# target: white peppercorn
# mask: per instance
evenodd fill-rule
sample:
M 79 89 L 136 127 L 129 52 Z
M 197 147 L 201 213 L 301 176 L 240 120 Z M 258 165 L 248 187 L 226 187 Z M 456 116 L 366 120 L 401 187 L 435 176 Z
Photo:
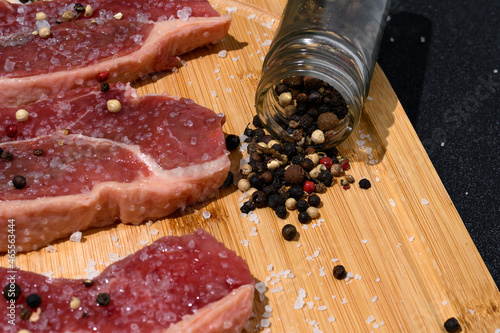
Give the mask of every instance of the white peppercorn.
M 312 207 L 312 206 L 308 208 L 307 209 L 306 211 L 307 213 L 311 219 L 317 218 L 319 215 L 318 209 L 316 207 Z
M 315 167 L 316 166 L 319 164 L 320 159 L 318 154 L 317 153 L 313 153 L 313 154 L 306 155 L 305 158 L 309 158 L 313 163 Z
M 47 18 L 47 17 L 45 13 L 43 12 L 37 12 L 36 15 L 36 20 L 40 21 L 48 19 Z
M 20 109 L 16 111 L 15 116 L 17 121 L 20 122 L 24 122 L 28 120 L 29 116 L 29 114 L 27 110 L 23 109 Z
M 247 177 L 252 171 L 252 167 L 247 163 L 244 164 L 240 166 L 240 172 L 243 177 Z
M 318 129 L 319 130 L 315 130 L 311 135 L 311 139 L 314 143 L 319 144 L 321 144 L 325 142 L 325 137 L 324 132 Z
M 285 203 L 286 208 L 290 210 L 295 210 L 297 201 L 295 200 L 297 199 L 292 198 L 288 198 Z
M 70 304 L 71 309 L 75 310 L 79 308 L 81 306 L 81 302 L 79 298 L 73 296 L 71 299 Z
M 121 104 L 118 100 L 114 99 L 107 101 L 107 108 L 110 113 L 118 113 L 121 109 Z
M 41 38 L 45 38 L 49 37 L 51 33 L 50 28 L 46 27 L 42 27 L 38 32 L 38 34 Z
M 280 166 L 281 165 L 279 161 L 275 159 L 271 159 L 267 164 L 267 166 L 268 170 L 272 171 L 278 169 Z
M 238 184 L 238 188 L 241 192 L 245 192 L 249 190 L 251 187 L 250 182 L 246 179 L 242 178 L 244 179 L 239 180 Z
M 286 107 L 286 106 L 291 104 L 292 100 L 292 94 L 289 92 L 285 92 L 279 95 L 279 103 L 282 107 Z
M 93 8 L 89 5 L 88 4 L 85 8 L 85 12 L 84 16 L 86 17 L 90 17 L 93 13 Z

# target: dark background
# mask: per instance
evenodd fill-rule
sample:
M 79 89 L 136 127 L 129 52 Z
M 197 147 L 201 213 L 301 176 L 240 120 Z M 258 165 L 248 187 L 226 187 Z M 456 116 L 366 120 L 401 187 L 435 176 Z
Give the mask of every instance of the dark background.
M 480 1 L 452 0 L 437 1 L 421 0 L 393 0 L 379 55 L 378 61 L 395 91 L 474 242 L 496 283 L 500 287 L 500 202 L 499 197 L 500 141 L 499 137 L 500 123 L 500 1 Z

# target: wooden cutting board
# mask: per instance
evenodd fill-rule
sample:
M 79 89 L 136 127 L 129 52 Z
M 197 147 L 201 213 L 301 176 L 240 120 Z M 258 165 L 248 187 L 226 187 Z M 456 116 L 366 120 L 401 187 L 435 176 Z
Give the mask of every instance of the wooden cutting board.
M 69 278 L 84 277 L 90 266 L 101 271 L 118 256 L 125 256 L 166 235 L 182 235 L 201 227 L 209 231 L 227 246 L 246 259 L 256 280 L 267 283 L 267 290 L 262 296 L 257 293 L 249 331 L 294 332 L 431 332 L 444 332 L 443 324 L 448 317 L 457 317 L 465 332 L 493 332 L 500 327 L 500 294 L 388 81 L 378 66 L 374 74 L 370 92 L 371 100 L 367 102 L 358 128 L 348 140 L 339 147 L 340 154 L 350 157 L 351 165 L 350 173 L 358 180 L 365 176 L 372 182 L 372 189 L 362 190 L 357 185 L 346 191 L 338 183 L 322 195 L 321 218 L 302 228 L 294 211 L 286 221 L 297 226 L 300 232 L 299 241 L 287 242 L 281 236 L 281 228 L 285 223 L 269 209 L 257 210 L 258 222 L 241 216 L 238 205 L 243 195 L 235 188 L 220 191 L 214 199 L 180 211 L 164 220 L 139 226 L 116 225 L 112 227 L 85 231 L 82 242 L 76 243 L 65 239 L 53 244 L 55 254 L 45 249 L 17 256 L 17 265 L 22 269 Z M 197 50 L 182 57 L 185 63 L 177 72 L 159 75 L 135 84 L 141 94 L 152 92 L 188 97 L 228 117 L 223 129 L 227 133 L 241 134 L 254 115 L 254 93 L 260 78 L 262 61 L 279 20 L 285 1 L 249 0 L 245 1 L 213 0 L 212 4 L 221 14 L 232 12 L 233 21 L 229 34 L 223 42 Z M 330 271 L 337 264 L 342 264 L 355 276 L 346 282 L 334 279 Z M 306 290 L 305 305 L 302 309 L 293 309 L 300 289 Z M 230 155 L 233 171 L 237 172 L 242 153 L 234 152 Z M 262 320 L 271 308 L 270 328 L 261 327 Z M 226 58 L 217 56 L 220 50 L 228 50 Z M 7 267 L 7 258 L 2 256 L 0 265 Z M 210 212 L 210 218 L 203 217 L 204 211 Z

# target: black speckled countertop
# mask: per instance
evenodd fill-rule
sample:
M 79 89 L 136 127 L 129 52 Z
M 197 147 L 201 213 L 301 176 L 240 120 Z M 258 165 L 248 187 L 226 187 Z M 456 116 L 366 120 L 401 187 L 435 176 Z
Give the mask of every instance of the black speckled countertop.
M 500 286 L 500 201 L 499 197 L 500 173 L 500 1 L 480 0 L 476 1 L 454 0 L 433 1 L 427 0 L 392 0 L 390 17 L 385 30 L 378 61 L 394 89 L 485 263 L 498 286 Z

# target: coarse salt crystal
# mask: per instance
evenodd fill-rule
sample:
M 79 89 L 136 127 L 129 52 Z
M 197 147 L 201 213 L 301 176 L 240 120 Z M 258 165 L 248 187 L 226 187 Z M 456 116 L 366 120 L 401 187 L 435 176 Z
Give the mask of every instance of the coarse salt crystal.
M 443 300 L 442 303 L 443 305 L 447 305 L 448 304 L 447 301 Z
M 412 242 L 414 241 L 415 237 L 413 237 L 413 236 L 409 238 L 409 241 Z
M 50 245 L 46 247 L 46 251 L 51 253 L 55 253 L 57 251 L 55 247 L 51 245 Z
M 139 245 L 143 246 L 147 244 L 148 244 L 148 240 L 140 240 L 139 243 Z
M 259 282 L 255 284 L 255 289 L 260 293 L 265 293 L 265 292 L 267 288 L 265 282 Z
M 373 149 L 374 148 L 368 147 L 365 149 L 365 151 L 367 154 L 371 154 Z
M 262 327 L 269 327 L 270 325 L 270 321 L 269 319 L 265 319 L 265 318 L 261 320 L 260 325 Z
M 247 18 L 249 20 L 251 20 L 255 19 L 256 15 L 257 14 L 251 13 Z
M 226 87 L 226 92 L 230 93 L 231 91 L 232 93 L 232 89 L 230 87 Z
M 336 321 L 334 320 L 336 320 L 334 316 L 330 316 L 329 318 L 328 316 L 328 321 L 331 323 Z
M 257 228 L 256 227 L 252 227 L 251 231 L 249 233 L 250 236 L 256 236 L 258 235 L 257 230 Z
M 314 307 L 314 303 L 312 301 L 308 301 L 307 303 L 308 309 L 312 309 Z
M 271 43 L 272 41 L 268 39 L 267 39 L 260 45 L 264 47 L 267 46 L 271 45 Z
M 420 38 L 420 42 L 423 43 L 425 43 L 426 40 L 424 36 L 421 36 Z
M 158 235 L 159 231 L 156 229 L 151 229 L 150 232 L 151 235 L 154 236 Z
M 271 289 L 271 293 L 275 293 L 280 292 L 284 290 L 283 287 L 276 287 Z
M 82 232 L 78 231 L 74 232 L 70 237 L 70 241 L 75 242 L 80 242 L 82 238 Z
M 343 304 L 349 303 L 348 302 L 346 298 L 345 298 L 343 298 L 341 302 Z
M 216 91 L 211 91 L 211 94 L 214 98 L 218 96 L 217 95 Z
M 205 219 L 209 219 L 211 217 L 211 213 L 208 211 L 204 211 L 203 210 L 202 215 Z
M 321 306 L 319 306 L 318 309 L 319 311 L 323 311 L 327 309 L 327 306 L 323 305 Z
M 364 239 L 363 238 L 362 243 L 366 244 L 367 242 L 368 244 L 368 240 Z
M 270 271 L 274 270 L 273 269 L 273 265 L 271 264 L 270 264 L 267 266 L 267 270 Z
M 388 200 L 391 206 L 396 207 L 396 204 L 394 200 L 392 199 L 390 199 Z
M 379 324 L 375 323 L 371 326 L 375 329 L 377 329 L 381 326 Z
M 374 303 L 378 300 L 378 296 L 374 296 L 371 301 L 373 303 Z
M 53 274 L 55 274 L 51 271 L 47 271 L 49 272 L 42 272 L 41 274 L 47 277 L 52 279 L 53 278 Z
M 469 312 L 473 315 L 475 311 L 471 309 L 469 309 Z
M 377 177 L 374 179 L 378 182 L 380 182 L 380 178 L 378 177 Z
M 235 63 L 236 62 L 240 59 L 239 55 L 238 57 L 232 57 L 232 59 Z
M 119 255 L 116 253 L 109 253 L 108 256 L 110 262 L 115 262 L 119 260 Z
M 226 9 L 228 12 L 228 14 L 234 13 L 238 11 L 238 8 L 234 6 L 235 7 L 226 7 Z
M 369 324 L 375 321 L 375 320 L 374 316 L 369 316 L 366 320 L 367 323 Z
M 367 100 L 371 101 L 373 99 L 370 95 L 369 97 L 368 95 Z
M 249 243 L 249 240 L 245 239 L 241 241 L 240 242 L 240 243 L 247 247 L 248 247 Z
M 425 199 L 423 198 L 422 197 L 421 202 L 423 205 L 428 205 L 429 203 L 430 202 Z

